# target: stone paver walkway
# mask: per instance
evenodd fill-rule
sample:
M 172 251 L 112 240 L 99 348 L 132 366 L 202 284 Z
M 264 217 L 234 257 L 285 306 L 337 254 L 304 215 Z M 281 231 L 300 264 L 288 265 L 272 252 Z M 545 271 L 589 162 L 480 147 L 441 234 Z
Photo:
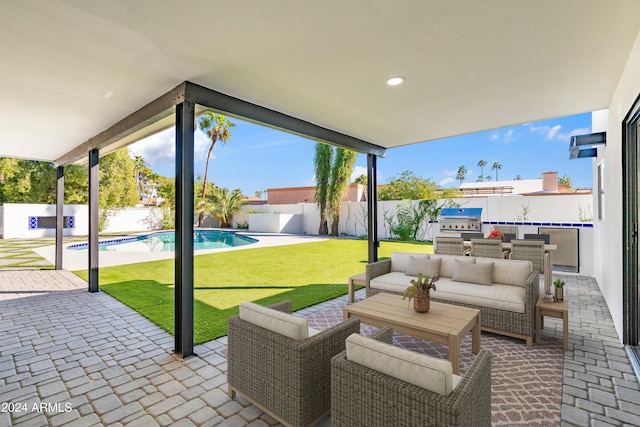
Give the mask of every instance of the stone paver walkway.
M 0 271 L 0 426 L 97 426 L 101 425 L 180 426 L 277 426 L 273 419 L 242 399 L 231 400 L 226 392 L 226 338 L 221 338 L 196 347 L 197 356 L 183 360 L 173 355 L 173 337 L 140 315 L 104 293 L 88 294 L 86 283 L 67 271 Z M 562 276 L 567 282 L 567 293 L 570 299 L 570 350 L 565 352 L 562 409 L 562 425 L 640 426 L 640 387 L 615 333 L 609 313 L 593 278 Z M 346 295 L 337 299 L 297 312 L 301 316 L 306 316 L 335 304 L 346 304 Z M 544 333 L 561 335 L 561 326 L 555 319 L 546 319 Z M 361 289 L 355 293 L 358 300 L 364 297 Z M 322 425 L 330 425 L 326 418 Z

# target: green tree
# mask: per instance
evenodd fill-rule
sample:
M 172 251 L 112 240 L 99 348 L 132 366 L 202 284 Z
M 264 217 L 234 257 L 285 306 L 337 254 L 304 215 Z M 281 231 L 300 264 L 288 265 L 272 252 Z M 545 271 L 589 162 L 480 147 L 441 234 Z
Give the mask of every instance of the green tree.
M 220 226 L 224 228 L 230 227 L 230 221 L 233 214 L 241 211 L 241 208 L 246 202 L 240 189 L 235 189 L 231 191 L 227 188 L 222 188 L 214 186 L 211 199 L 213 211 L 215 212 L 215 216 L 220 220 Z
M 175 178 L 169 178 L 162 176 L 158 176 L 158 186 L 156 191 L 159 197 L 163 199 L 163 206 L 173 208 L 175 201 Z
M 52 204 L 56 203 L 56 169 L 52 163 L 10 158 L 0 158 L 0 203 L 39 203 Z M 86 203 L 88 195 L 87 185 L 88 181 L 87 165 L 70 165 L 65 168 L 65 203 Z
M 487 164 L 487 162 L 483 160 L 479 160 L 477 164 L 477 166 L 481 168 L 481 173 L 478 179 L 479 182 L 483 181 L 484 173 L 483 169 Z
M 388 200 L 402 200 L 407 199 L 412 200 L 433 199 L 437 198 L 439 188 L 437 184 L 427 179 L 418 178 L 412 171 L 403 171 L 400 175 L 390 179 L 388 184 L 380 188 L 379 193 L 379 200 L 383 201 Z
M 492 176 L 488 175 L 485 177 L 486 182 L 487 181 L 491 181 L 493 179 Z
M 558 184 L 563 185 L 570 187 L 572 186 L 572 181 L 570 177 L 565 174 L 563 176 L 558 178 Z
M 231 137 L 230 129 L 234 127 L 234 123 L 226 119 L 226 117 L 222 115 L 209 112 L 206 112 L 198 118 L 198 125 L 200 129 L 210 139 L 210 146 L 207 153 L 206 163 L 201 196 L 201 201 L 205 199 L 208 176 L 209 163 L 211 154 L 216 142 L 220 141 L 222 144 L 226 144 Z M 199 216 L 199 226 L 201 226 L 204 219 L 204 216 Z
M 328 203 L 330 208 L 332 219 L 332 227 L 331 234 L 335 236 L 339 235 L 339 220 L 343 197 L 348 188 L 350 177 L 358 154 L 354 151 L 342 148 L 337 148 L 336 154 L 331 172 L 331 177 L 329 186 Z
M 100 159 L 99 174 L 99 204 L 100 208 L 105 209 L 116 207 L 122 207 L 135 206 L 139 199 L 134 178 L 134 160 L 129 156 L 127 148 L 122 148 L 105 156 Z
M 353 182 L 354 184 L 367 185 L 368 181 L 368 179 L 366 175 L 364 174 L 362 174 L 355 178 Z
M 314 168 L 316 183 L 315 197 L 316 203 L 320 211 L 320 218 L 319 235 L 328 235 L 328 206 L 329 186 L 331 174 L 331 167 L 333 155 L 333 150 L 331 146 L 323 143 L 315 143 Z
M 500 170 L 502 166 L 499 162 L 495 161 L 493 164 L 491 169 L 496 171 L 496 181 L 498 181 L 498 174 L 499 168 Z
M 458 179 L 460 183 L 461 184 L 462 184 L 465 178 L 468 171 L 464 165 L 461 165 L 458 170 L 456 179 Z

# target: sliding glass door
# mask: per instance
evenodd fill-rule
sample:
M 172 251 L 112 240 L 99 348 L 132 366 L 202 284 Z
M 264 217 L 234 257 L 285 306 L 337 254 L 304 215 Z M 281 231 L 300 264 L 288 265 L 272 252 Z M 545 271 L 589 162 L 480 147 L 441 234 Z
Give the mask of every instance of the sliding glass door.
M 624 214 L 623 223 L 623 286 L 624 332 L 623 340 L 638 372 L 640 368 L 640 349 L 639 345 L 640 329 L 640 283 L 638 271 L 640 270 L 639 258 L 640 248 L 639 236 L 640 198 L 640 97 L 639 97 L 623 123 L 623 196 Z

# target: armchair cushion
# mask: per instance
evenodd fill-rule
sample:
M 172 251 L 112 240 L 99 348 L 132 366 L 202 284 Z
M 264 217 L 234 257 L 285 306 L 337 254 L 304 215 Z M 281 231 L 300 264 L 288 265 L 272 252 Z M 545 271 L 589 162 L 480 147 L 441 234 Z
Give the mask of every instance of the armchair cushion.
M 455 262 L 452 280 L 460 282 L 472 283 L 484 285 L 492 285 L 493 266 L 492 262 L 475 263 L 473 264 L 461 262 L 457 260 Z
M 346 339 L 346 353 L 347 359 L 369 368 L 447 397 L 454 390 L 454 377 L 452 373 L 452 366 L 449 361 L 437 359 L 432 357 L 407 350 L 382 342 L 356 334 L 353 334 Z M 457 377 L 455 383 L 458 384 L 460 377 Z
M 240 319 L 296 340 L 308 338 L 309 334 L 306 319 L 297 317 L 287 313 L 282 312 L 250 302 L 244 302 L 239 307 L 239 317 Z
M 407 268 L 406 275 L 414 276 L 418 276 L 421 272 L 423 276 L 428 276 L 431 278 L 439 275 L 439 272 L 441 261 L 440 259 L 435 259 L 431 260 L 422 256 L 410 256 L 410 263 Z

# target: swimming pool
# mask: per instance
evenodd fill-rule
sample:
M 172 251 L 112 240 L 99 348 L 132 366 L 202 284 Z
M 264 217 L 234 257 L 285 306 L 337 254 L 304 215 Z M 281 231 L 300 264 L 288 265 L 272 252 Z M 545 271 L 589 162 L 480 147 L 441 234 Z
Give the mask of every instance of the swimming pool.
M 175 231 L 166 231 L 140 236 L 121 238 L 99 242 L 99 251 L 105 251 L 140 252 L 166 252 L 175 250 Z M 229 231 L 213 230 L 196 230 L 194 233 L 194 250 L 218 249 L 248 245 L 258 242 L 258 240 Z M 69 245 L 68 249 L 75 250 L 88 250 L 88 243 Z

